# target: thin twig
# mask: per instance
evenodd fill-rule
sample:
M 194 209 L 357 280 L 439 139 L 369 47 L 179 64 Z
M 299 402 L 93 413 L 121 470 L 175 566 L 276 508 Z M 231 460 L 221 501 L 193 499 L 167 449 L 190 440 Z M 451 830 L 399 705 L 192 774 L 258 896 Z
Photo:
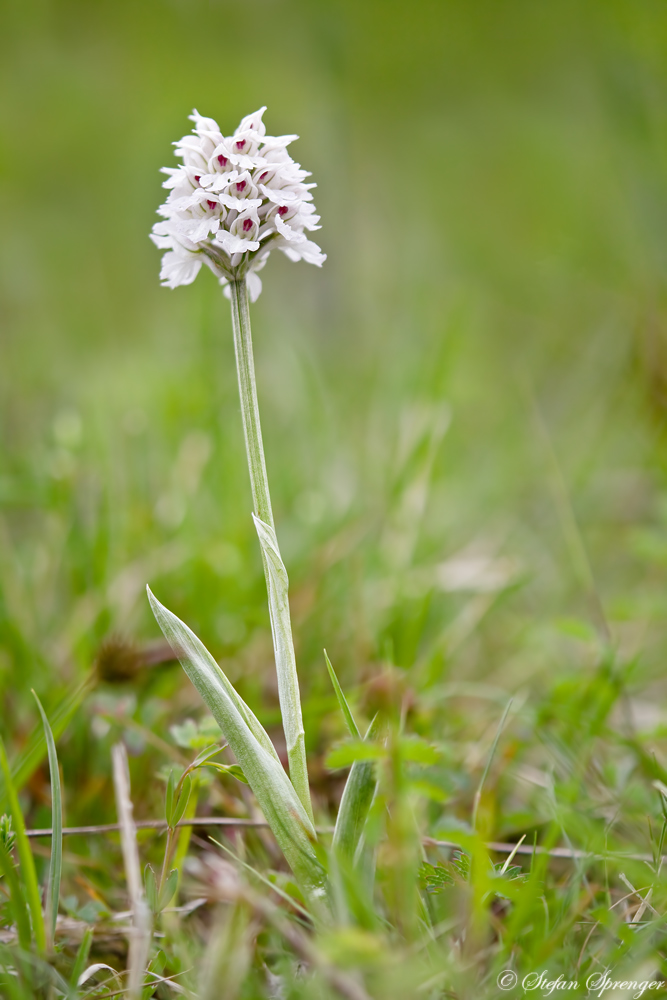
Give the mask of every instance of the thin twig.
M 628 860 L 645 862 L 654 860 L 653 855 L 649 854 L 614 852 L 597 853 L 561 847 L 547 848 L 539 845 L 515 844 L 509 844 L 498 842 L 488 842 L 484 845 L 490 851 L 503 854 L 509 854 L 513 852 L 522 855 L 542 854 L 552 858 L 568 860 Z M 430 837 L 425 837 L 422 841 L 425 846 L 452 848 L 460 848 L 461 845 L 451 841 L 438 840 Z
M 268 827 L 268 822 L 261 820 L 255 820 L 243 818 L 223 817 L 194 817 L 182 819 L 175 828 L 207 825 L 236 827 L 263 828 Z M 62 835 L 77 835 L 98 834 L 116 832 L 120 831 L 120 824 L 116 823 L 109 824 L 63 827 Z M 141 820 L 135 821 L 135 828 L 140 829 L 146 829 L 166 832 L 168 828 L 166 820 Z M 31 837 L 49 837 L 53 834 L 50 828 L 26 830 L 26 836 Z M 318 832 L 332 832 L 333 828 L 318 828 Z
M 485 846 L 491 852 L 510 855 L 514 853 L 520 855 L 545 854 L 555 859 L 572 860 L 629 860 L 643 862 L 653 862 L 653 854 L 613 852 L 597 853 L 560 847 L 548 848 L 537 845 L 517 843 L 487 842 Z M 266 821 L 243 818 L 223 817 L 194 817 L 182 819 L 176 827 L 202 827 L 211 826 L 237 828 L 255 828 L 266 829 L 269 825 Z M 62 835 L 93 835 L 118 832 L 120 828 L 118 823 L 70 827 L 63 827 Z M 136 828 L 166 832 L 168 828 L 165 820 L 139 820 L 135 822 Z M 454 842 L 424 836 L 422 842 L 425 846 L 455 849 L 462 846 Z M 53 834 L 49 828 L 25 830 L 29 838 L 49 837 Z M 316 827 L 317 834 L 332 834 L 334 827 Z M 667 855 L 663 855 L 663 860 L 667 862 Z

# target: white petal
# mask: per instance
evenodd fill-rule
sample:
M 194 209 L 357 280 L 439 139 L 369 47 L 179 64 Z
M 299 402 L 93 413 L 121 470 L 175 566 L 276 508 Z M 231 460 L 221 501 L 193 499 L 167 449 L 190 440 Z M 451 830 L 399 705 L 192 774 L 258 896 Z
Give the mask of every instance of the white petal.
M 326 259 L 326 255 L 322 253 L 320 248 L 314 242 L 306 240 L 302 243 L 295 245 L 276 241 L 277 248 L 281 249 L 289 259 L 295 262 L 302 260 L 320 267 Z
M 265 136 L 266 128 L 262 120 L 262 117 L 267 108 L 264 106 L 255 112 L 243 118 L 235 132 L 236 135 L 249 130 L 253 130 L 261 136 Z
M 267 149 L 271 149 L 284 148 L 292 142 L 298 140 L 299 136 L 295 134 L 291 135 L 285 135 L 276 137 L 268 136 L 265 137 L 263 143 Z
M 262 290 L 262 282 L 258 275 L 252 271 L 248 273 L 246 280 L 250 301 L 254 303 L 258 298 Z
M 201 217 L 203 218 L 180 222 L 179 232 L 187 236 L 194 244 L 203 241 L 211 234 L 217 233 L 220 225 L 220 220 L 216 217 Z
M 194 122 L 197 129 L 213 131 L 220 133 L 220 130 L 218 124 L 214 119 L 201 116 L 195 108 L 192 114 L 188 116 L 190 120 Z
M 163 236 L 152 232 L 149 237 L 156 246 L 160 249 L 172 249 L 174 244 L 172 236 Z
M 222 247 L 228 254 L 242 253 L 259 249 L 259 241 L 245 240 L 226 231 L 219 231 L 216 237 L 216 243 Z
M 263 195 L 269 199 L 273 204 L 280 205 L 284 205 L 290 203 L 294 203 L 300 199 L 298 195 L 295 191 L 281 189 L 275 190 L 261 183 L 260 190 Z
M 162 284 L 171 288 L 192 283 L 196 277 L 203 262 L 193 254 L 185 253 L 178 251 L 171 251 L 163 256 L 160 278 Z
M 218 198 L 221 204 L 230 209 L 235 209 L 240 212 L 250 208 L 258 208 L 261 204 L 262 199 L 242 198 L 236 198 L 224 193 L 219 193 Z
M 277 214 L 274 220 L 278 231 L 285 239 L 294 244 L 306 242 L 306 238 L 303 233 L 299 232 L 283 221 Z

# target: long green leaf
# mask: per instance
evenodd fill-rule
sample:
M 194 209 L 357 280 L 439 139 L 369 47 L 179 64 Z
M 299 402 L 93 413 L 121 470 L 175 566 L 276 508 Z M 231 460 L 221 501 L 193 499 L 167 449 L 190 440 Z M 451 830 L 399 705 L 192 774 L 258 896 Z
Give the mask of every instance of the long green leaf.
M 52 821 L 51 854 L 49 868 L 45 909 L 49 934 L 49 943 L 52 947 L 55 935 L 59 903 L 62 868 L 62 799 L 58 759 L 53 734 L 46 715 L 37 694 L 32 690 L 42 719 L 48 754 L 50 774 L 52 805 Z
M 324 873 L 313 848 L 313 842 L 317 839 L 313 825 L 275 753 L 271 753 L 256 734 L 257 726 L 267 741 L 268 736 L 237 694 L 217 664 L 200 641 L 188 627 L 162 605 L 148 589 L 149 600 L 157 621 L 184 669 L 218 723 L 257 799 L 261 809 L 295 875 L 309 891 L 320 890 L 324 883 Z M 251 729 L 248 718 L 255 723 Z
M 33 858 L 28 839 L 26 835 L 25 826 L 15 787 L 12 779 L 3 741 L 0 737 L 0 768 L 3 774 L 10 813 L 12 817 L 13 826 L 16 836 L 16 845 L 21 867 L 21 873 L 32 922 L 32 929 L 37 949 L 41 952 L 45 951 L 46 945 L 45 930 L 40 895 Z
M 90 952 L 93 938 L 93 929 L 89 926 L 85 931 L 72 968 L 69 982 L 71 987 L 76 991 L 75 995 L 79 995 L 77 989 L 79 978 L 83 972 Z
M 361 735 L 353 716 L 329 658 L 325 649 L 324 655 L 331 682 L 348 729 L 351 735 L 360 739 Z
M 19 943 L 22 948 L 26 950 L 30 949 L 31 935 L 30 920 L 25 898 L 19 882 L 18 874 L 14 866 L 12 857 L 5 849 L 4 845 L 0 843 L 0 872 L 5 878 L 10 897 L 10 904 L 14 921 L 16 925 Z
M 376 772 L 376 761 L 371 760 L 356 760 L 353 764 L 343 792 L 336 822 L 332 844 L 333 849 L 353 861 L 360 842 L 377 785 Z M 369 741 L 377 731 L 377 716 L 371 723 L 364 739 Z
M 200 662 L 199 667 L 202 678 L 207 678 L 206 684 L 212 684 L 214 688 L 221 686 L 238 711 L 255 738 L 265 750 L 273 756 L 276 762 L 280 763 L 280 759 L 266 731 L 249 707 L 238 694 L 220 667 L 205 647 L 189 628 L 174 615 L 162 606 L 147 586 L 148 598 L 157 621 L 180 662 L 188 672 L 180 656 L 181 649 L 180 642 L 183 637 L 186 641 L 182 651 L 186 658 L 190 655 L 191 647 L 196 650 Z M 162 621 L 158 615 L 159 608 L 167 614 Z M 186 633 L 181 634 L 184 628 Z
M 291 781 L 310 819 L 314 822 L 310 795 L 305 748 L 305 739 L 301 708 L 298 678 L 292 635 L 288 593 L 288 576 L 281 557 L 275 532 L 272 527 L 253 514 L 253 518 L 262 550 L 266 569 L 269 607 L 277 675 L 280 706 L 288 756 Z

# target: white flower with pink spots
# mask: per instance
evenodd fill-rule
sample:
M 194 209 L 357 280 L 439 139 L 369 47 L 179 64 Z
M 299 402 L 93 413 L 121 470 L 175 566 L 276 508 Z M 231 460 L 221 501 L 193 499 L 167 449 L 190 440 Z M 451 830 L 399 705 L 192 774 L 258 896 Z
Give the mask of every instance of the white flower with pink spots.
M 255 301 L 261 291 L 261 281 L 257 273 L 264 265 L 272 249 L 280 249 L 293 261 L 303 260 L 320 266 L 327 257 L 305 234 L 319 228 L 311 191 L 317 185 L 304 182 L 311 175 L 290 157 L 286 148 L 297 136 L 266 137 L 262 116 L 266 107 L 242 120 L 233 137 L 224 137 L 213 119 L 201 117 L 195 109 L 190 118 L 196 124 L 192 134 L 175 143 L 175 152 L 184 162 L 176 168 L 162 168 L 168 177 L 163 186 L 169 190 L 168 200 L 157 210 L 164 220 L 154 225 L 151 238 L 158 247 L 165 250 L 160 277 L 163 285 L 173 288 L 193 282 L 203 263 L 214 272 L 222 285 L 245 276 L 251 300 Z

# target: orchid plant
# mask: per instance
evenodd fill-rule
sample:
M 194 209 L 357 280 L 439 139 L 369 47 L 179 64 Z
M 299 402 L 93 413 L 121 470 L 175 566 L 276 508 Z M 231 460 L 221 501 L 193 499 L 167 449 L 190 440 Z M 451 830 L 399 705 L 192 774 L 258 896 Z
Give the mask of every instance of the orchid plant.
M 220 726 L 290 866 L 303 886 L 314 894 L 322 893 L 326 878 L 318 849 L 309 787 L 302 716 L 288 597 L 288 581 L 275 530 L 263 447 L 255 379 L 249 305 L 262 291 L 258 274 L 273 248 L 282 250 L 292 261 L 304 260 L 320 267 L 326 257 L 305 233 L 319 228 L 307 172 L 287 154 L 287 147 L 297 136 L 266 136 L 262 109 L 244 118 L 232 137 L 224 137 L 215 121 L 193 112 L 194 132 L 175 143 L 177 156 L 184 161 L 176 169 L 164 168 L 169 195 L 158 211 L 164 220 L 154 226 L 151 239 L 166 252 L 162 261 L 161 280 L 169 288 L 192 283 L 204 263 L 215 273 L 230 300 L 241 406 L 253 502 L 253 518 L 260 542 L 267 587 L 281 711 L 289 764 L 289 778 L 267 733 L 199 639 L 148 590 L 149 599 L 158 622 L 184 668 Z M 347 854 L 355 855 L 375 782 L 371 768 L 354 762 L 349 781 L 355 795 L 344 796 L 337 822 L 335 842 L 345 844 Z M 336 680 L 335 690 L 347 717 L 350 713 Z

